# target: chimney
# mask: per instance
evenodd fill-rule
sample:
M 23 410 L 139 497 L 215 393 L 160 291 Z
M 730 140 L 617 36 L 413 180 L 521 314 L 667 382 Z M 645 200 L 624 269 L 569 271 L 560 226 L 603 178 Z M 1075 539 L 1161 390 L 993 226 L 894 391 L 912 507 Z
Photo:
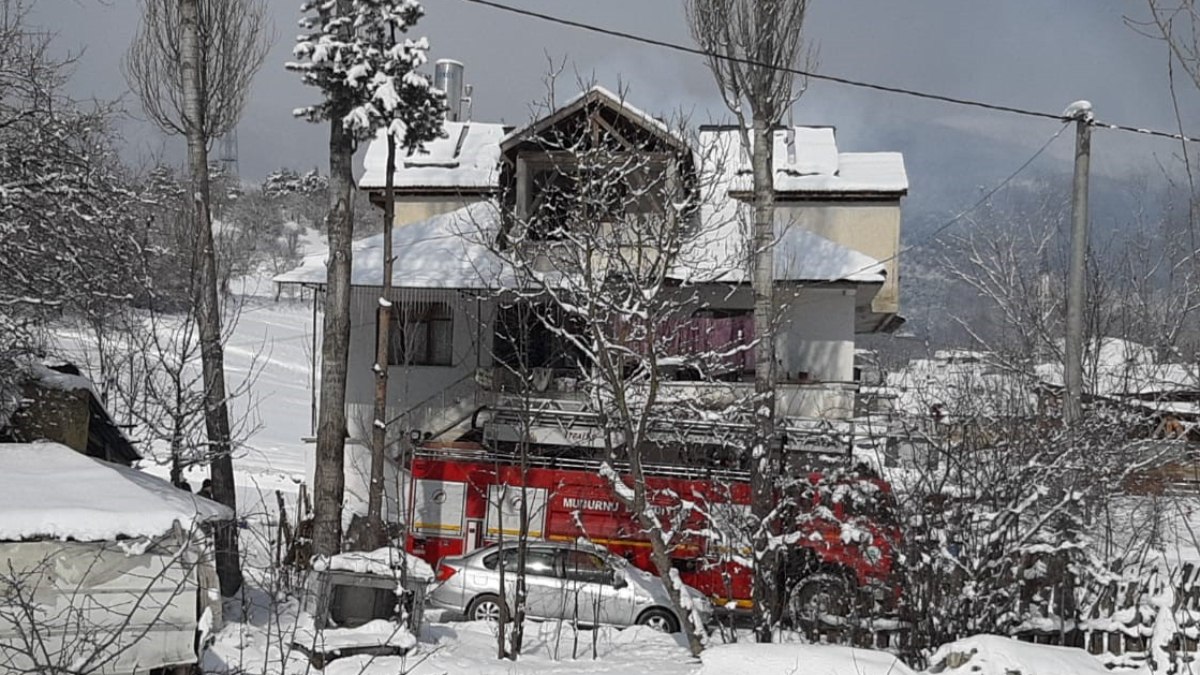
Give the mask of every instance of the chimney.
M 464 83 L 463 84 L 464 63 L 450 59 L 441 59 L 435 62 L 435 72 L 434 85 L 445 94 L 448 108 L 446 119 L 453 122 L 462 121 L 463 115 Z

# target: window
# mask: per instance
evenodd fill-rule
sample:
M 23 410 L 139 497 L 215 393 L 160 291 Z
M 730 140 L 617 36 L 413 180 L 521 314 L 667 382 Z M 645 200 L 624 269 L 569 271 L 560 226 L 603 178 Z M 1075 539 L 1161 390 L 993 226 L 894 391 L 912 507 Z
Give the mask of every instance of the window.
M 525 554 L 525 572 L 530 575 L 547 576 L 551 577 L 558 576 L 555 566 L 555 557 L 552 551 L 533 549 L 528 549 Z M 502 552 L 485 557 L 483 563 L 486 568 L 493 570 L 497 569 L 498 560 L 502 555 L 504 563 L 504 572 L 509 573 L 517 573 L 518 548 L 507 548 Z
M 552 305 L 501 305 L 497 313 L 494 332 L 493 351 L 497 362 L 518 368 L 551 368 L 557 370 L 567 370 L 578 366 L 583 360 L 573 341 L 562 333 L 564 329 L 575 335 L 585 335 L 586 327 L 581 321 L 565 314 Z
M 612 575 L 611 569 L 602 558 L 590 552 L 575 550 L 569 550 L 560 552 L 563 562 L 563 567 L 566 579 L 587 583 L 607 583 L 611 581 Z
M 531 240 L 553 241 L 563 239 L 577 221 L 598 222 L 621 222 L 633 215 L 650 211 L 661 212 L 662 202 L 668 198 L 666 191 L 666 165 L 660 160 L 621 153 L 613 157 L 574 156 L 569 159 L 547 162 L 525 157 L 519 160 L 529 166 L 525 181 L 527 196 L 518 207 L 528 220 L 528 235 Z
M 449 304 L 442 302 L 413 302 L 393 306 L 388 361 L 388 365 L 452 366 L 453 348 L 453 315 Z

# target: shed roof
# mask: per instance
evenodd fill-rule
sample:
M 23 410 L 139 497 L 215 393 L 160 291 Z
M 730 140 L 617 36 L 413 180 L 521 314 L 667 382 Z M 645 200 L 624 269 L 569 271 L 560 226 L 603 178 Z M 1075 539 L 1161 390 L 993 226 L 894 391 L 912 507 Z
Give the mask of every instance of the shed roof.
M 57 442 L 0 444 L 0 540 L 9 541 L 38 538 L 69 539 L 80 541 L 102 541 L 125 537 L 157 536 L 170 531 L 177 520 L 186 530 L 207 521 L 231 518 L 233 514 L 227 507 L 173 486 L 166 481 L 134 469 L 90 458 Z
M 416 223 L 393 228 L 394 263 L 392 282 L 396 288 L 484 290 L 515 287 L 517 278 L 513 269 L 491 250 L 485 240 L 497 236 L 501 216 L 495 203 L 484 201 Z M 883 283 L 883 265 L 880 261 L 808 231 L 780 226 L 775 251 L 777 281 L 847 281 L 863 283 Z M 722 201 L 731 212 L 713 218 L 717 225 L 696 239 L 682 256 L 672 277 L 697 283 L 742 283 L 749 280 L 745 247 L 746 237 L 738 232 L 744 221 L 737 214 L 739 203 L 731 199 Z M 383 234 L 356 241 L 353 245 L 351 283 L 357 286 L 381 286 L 383 277 Z M 304 257 L 301 266 L 273 278 L 278 283 L 325 284 L 327 251 Z

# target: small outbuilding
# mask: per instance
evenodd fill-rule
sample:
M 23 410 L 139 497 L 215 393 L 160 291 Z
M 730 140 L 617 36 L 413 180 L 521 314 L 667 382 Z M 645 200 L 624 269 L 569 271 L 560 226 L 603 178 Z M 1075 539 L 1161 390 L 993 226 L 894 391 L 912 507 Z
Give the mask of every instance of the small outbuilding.
M 141 457 L 108 412 L 90 380 L 75 365 L 68 363 L 46 363 L 31 359 L 24 364 L 18 400 L 13 410 L 7 411 L 0 404 L 0 442 L 28 442 L 47 440 L 59 442 L 89 456 L 129 466 Z
M 154 669 L 180 667 L 197 662 L 199 647 L 220 622 L 220 598 L 207 530 L 208 523 L 234 517 L 228 508 L 135 469 L 88 457 L 58 442 L 0 443 L 0 672 L 84 672 L 108 675 L 143 673 Z

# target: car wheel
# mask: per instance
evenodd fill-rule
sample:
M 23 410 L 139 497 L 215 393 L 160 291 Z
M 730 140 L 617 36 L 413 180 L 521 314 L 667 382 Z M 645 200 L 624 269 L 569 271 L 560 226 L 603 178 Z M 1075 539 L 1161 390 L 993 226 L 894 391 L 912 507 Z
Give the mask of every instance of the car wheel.
M 467 619 L 477 621 L 499 622 L 503 612 L 503 608 L 499 597 L 492 594 L 484 594 L 473 599 L 467 609 Z
M 855 590 L 848 580 L 838 575 L 822 573 L 814 575 L 800 581 L 796 586 L 788 601 L 788 615 L 793 627 L 808 630 L 816 629 L 821 623 L 824 617 L 847 618 L 852 606 Z
M 679 627 L 677 619 L 670 611 L 659 608 L 652 608 L 642 613 L 638 618 L 637 623 L 651 628 L 659 632 L 668 633 L 675 633 L 679 631 Z

